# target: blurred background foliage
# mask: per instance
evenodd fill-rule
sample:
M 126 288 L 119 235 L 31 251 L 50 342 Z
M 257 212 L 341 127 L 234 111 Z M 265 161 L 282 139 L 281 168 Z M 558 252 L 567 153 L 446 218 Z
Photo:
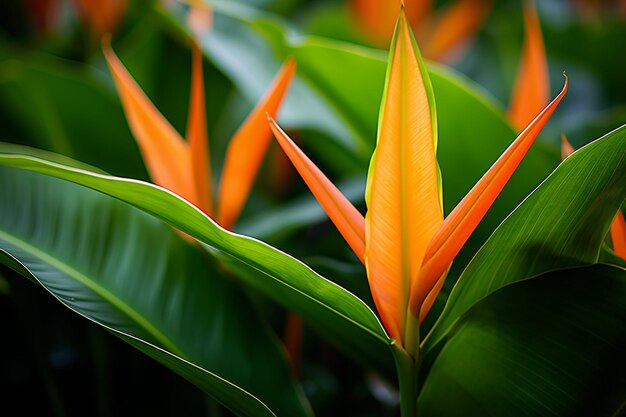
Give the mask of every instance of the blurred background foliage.
M 148 176 L 129 129 L 101 53 L 101 35 L 112 32 L 115 51 L 157 107 L 180 132 L 184 132 L 189 94 L 191 56 L 183 16 L 186 6 L 176 0 L 7 0 L 0 3 L 0 140 L 59 153 L 116 175 L 148 180 Z M 207 113 L 213 170 L 219 172 L 229 138 L 267 86 L 281 62 L 291 54 L 299 60 L 299 76 L 283 108 L 280 121 L 361 209 L 363 205 L 364 178 L 374 139 L 386 57 L 380 41 L 362 32 L 351 5 L 342 0 L 215 0 L 214 34 L 204 40 Z M 0 309 L 6 337 L 0 351 L 0 391 L 5 399 L 3 416 L 15 416 L 36 413 L 59 416 L 94 415 L 228 415 L 198 389 L 104 331 L 74 315 L 42 291 L 6 269 L 0 269 Z M 562 71 L 566 71 L 571 81 L 570 93 L 501 198 L 459 256 L 437 304 L 440 309 L 452 285 L 472 255 L 507 214 L 558 164 L 558 143 L 563 132 L 577 149 L 626 121 L 626 79 L 623 75 L 626 53 L 626 1 L 543 0 L 537 2 L 554 96 L 562 84 Z M 521 1 L 502 0 L 489 3 L 478 30 L 431 65 L 440 121 L 440 161 L 445 174 L 447 165 L 463 172 L 444 178 L 445 206 L 449 211 L 516 134 L 504 119 L 520 59 L 524 35 Z M 236 230 L 260 238 L 292 254 L 364 299 L 370 299 L 363 270 L 274 144 Z M 305 327 L 300 375 L 303 387 L 318 415 L 392 416 L 397 396 L 380 375 L 363 370 Z M 252 292 L 248 295 L 267 313 L 278 336 L 284 332 L 284 311 Z M 441 0 L 430 5 L 433 17 L 455 2 Z M 337 54 L 345 48 L 353 55 Z M 464 111 L 472 106 L 471 119 Z

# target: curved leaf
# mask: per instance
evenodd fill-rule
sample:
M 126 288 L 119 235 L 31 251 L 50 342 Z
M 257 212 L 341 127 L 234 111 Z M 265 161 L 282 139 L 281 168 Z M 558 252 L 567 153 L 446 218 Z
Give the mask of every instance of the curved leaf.
M 375 314 L 359 299 L 344 289 L 322 277 L 294 258 L 257 240 L 228 232 L 220 227 L 204 214 L 189 203 L 163 188 L 139 181 L 95 174 L 26 156 L 0 155 L 0 164 L 16 167 L 42 173 L 71 181 L 115 197 L 163 220 L 180 230 L 214 248 L 223 259 L 229 261 L 232 267 L 244 272 L 240 277 L 245 281 L 284 306 L 299 313 L 311 322 L 324 323 L 324 329 L 357 352 L 361 351 L 375 363 L 389 363 L 390 358 L 387 346 L 389 339 Z
M 427 341 L 427 349 L 432 347 L 461 315 L 474 303 L 504 285 L 552 270 L 584 265 L 597 262 L 601 248 L 611 222 L 626 196 L 626 125 L 581 149 L 566 159 L 498 228 L 468 266 L 452 292 L 445 309 Z
M 471 416 L 529 416 L 608 417 L 615 416 L 626 396 L 626 335 L 623 325 L 626 313 L 626 270 L 601 265 L 577 269 L 556 271 L 504 287 L 480 301 L 463 315 L 446 337 L 446 343 L 427 376 L 419 400 L 420 413 L 434 417 L 466 415 Z
M 134 208 L 108 197 L 52 178 L 3 167 L 0 171 L 0 187 L 3 197 L 0 203 L 0 251 L 4 253 L 2 262 L 36 281 L 70 309 L 102 326 L 183 376 L 238 414 L 249 416 L 274 416 L 268 405 L 278 415 L 310 415 L 308 404 L 293 381 L 282 349 L 268 328 L 230 279 L 209 262 L 205 254 L 182 240 L 167 226 Z

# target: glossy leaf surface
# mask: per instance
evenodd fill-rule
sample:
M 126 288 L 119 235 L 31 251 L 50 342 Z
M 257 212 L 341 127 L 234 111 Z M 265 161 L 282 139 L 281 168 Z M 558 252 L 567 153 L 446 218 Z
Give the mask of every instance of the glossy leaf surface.
M 291 378 L 285 357 L 277 340 L 243 294 L 232 282 L 201 250 L 185 242 L 169 227 L 140 211 L 114 199 L 60 180 L 2 166 L 0 170 L 0 187 L 4 198 L 0 202 L 0 250 L 14 259 L 13 268 L 34 279 L 71 310 L 102 326 L 185 377 L 232 410 L 246 416 L 310 415 L 307 402 Z
M 626 196 L 626 127 L 622 127 L 576 152 L 564 161 L 498 228 L 469 264 L 451 294 L 441 318 L 426 341 L 427 348 L 431 348 L 450 328 L 453 323 L 473 304 L 497 289 L 510 283 L 552 270 L 589 264 L 597 262 L 602 245 L 614 215 Z
M 242 275 L 243 280 L 286 307 L 299 313 L 308 321 L 328 324 L 329 331 L 348 345 L 379 362 L 386 362 L 389 352 L 386 347 L 388 338 L 375 314 L 359 299 L 347 291 L 322 277 L 294 258 L 257 240 L 231 233 L 221 228 L 195 207 L 171 193 L 159 187 L 139 181 L 100 175 L 63 166 L 30 157 L 11 155 L 0 155 L 0 164 L 18 167 L 42 173 L 71 181 L 110 195 L 135 206 L 165 221 L 180 230 L 218 250 L 220 255 L 242 270 L 250 272 Z
M 583 417 L 588 416 L 609 417 L 618 415 L 626 392 L 626 334 L 623 330 L 623 322 L 626 315 L 626 269 L 597 265 L 588 267 L 551 272 L 501 288 L 475 304 L 456 323 L 446 337 L 446 343 L 427 376 L 419 400 L 420 413 L 430 416 L 443 417 L 463 415 L 474 416 L 560 416 Z

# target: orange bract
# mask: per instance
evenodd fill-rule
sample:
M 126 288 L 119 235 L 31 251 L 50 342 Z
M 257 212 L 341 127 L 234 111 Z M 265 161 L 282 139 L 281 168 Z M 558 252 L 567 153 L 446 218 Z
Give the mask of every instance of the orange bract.
M 431 24 L 432 28 L 426 35 L 424 41 L 424 56 L 430 59 L 441 61 L 449 57 L 452 52 L 473 37 L 491 9 L 493 4 L 493 0 L 459 0 L 445 9 L 435 18 Z
M 522 130 L 549 101 L 549 79 L 546 55 L 539 20 L 534 3 L 530 0 L 524 0 L 524 17 L 526 37 L 522 56 L 514 89 L 512 95 L 509 112 L 509 119 L 515 128 Z
M 611 226 L 611 235 L 612 239 L 613 247 L 615 254 L 625 260 L 626 260 L 626 222 L 624 218 L 623 214 L 620 209 L 617 214 Z
M 265 96 L 259 103 L 233 137 L 228 149 L 222 173 L 218 199 L 218 221 L 224 228 L 231 228 L 238 217 L 244 204 L 268 147 L 271 139 L 271 132 L 267 122 L 267 115 L 275 117 L 281 104 L 296 70 L 296 64 L 294 60 L 290 59 L 285 63 Z
M 561 138 L 562 142 L 561 147 L 561 155 L 563 160 L 575 152 L 575 150 L 572 146 L 567 139 L 565 134 L 563 134 Z
M 379 123 L 378 143 L 372 161 L 368 186 L 368 212 L 366 216 L 366 267 L 375 303 L 385 325 L 393 338 L 403 340 L 407 301 L 412 286 L 419 285 L 411 279 L 418 274 L 426 246 L 444 219 L 439 196 L 437 162 L 435 156 L 436 130 L 435 123 L 431 116 L 434 109 L 425 86 L 430 84 L 427 73 L 422 70 L 409 26 L 402 12 L 392 45 L 386 90 Z
M 186 142 L 153 105 L 126 70 L 106 41 L 104 47 L 104 53 L 117 87 L 129 125 L 138 144 L 148 170 L 153 181 L 186 199 L 212 217 L 213 211 L 211 177 L 207 132 L 202 61 L 202 53 L 198 43 L 194 41 L 192 52 L 192 81 Z M 224 228 L 232 228 L 248 195 L 271 138 L 271 132 L 266 122 L 266 113 L 276 114 L 295 72 L 295 62 L 289 59 L 266 95 L 235 135 L 228 149 L 220 190 L 218 221 Z M 196 28 L 199 34 L 202 28 Z
M 377 146 L 371 161 L 366 199 L 368 210 L 365 220 L 365 264 L 373 298 L 387 332 L 413 356 L 419 350 L 418 327 L 436 299 L 452 261 L 491 206 L 566 93 L 568 86 L 567 78 L 560 94 L 539 113 L 444 221 L 442 212 L 440 183 L 436 155 L 437 131 L 434 98 L 428 75 L 412 36 L 405 14 L 401 11 L 391 48 L 387 78 L 381 111 Z M 271 126 L 278 141 L 311 190 L 354 251 L 360 256 L 362 217 L 348 201 L 272 120 Z
M 295 144 L 275 122 L 270 117 L 270 126 L 278 142 L 324 209 L 351 248 L 360 260 L 364 263 L 365 243 L 365 221 L 362 215 L 349 201 Z
M 104 47 L 104 54 L 119 93 L 129 125 L 138 144 L 150 175 L 155 183 L 175 192 L 194 204 L 198 201 L 191 172 L 188 168 L 189 164 L 189 149 L 187 144 L 150 101 L 124 67 L 106 41 Z

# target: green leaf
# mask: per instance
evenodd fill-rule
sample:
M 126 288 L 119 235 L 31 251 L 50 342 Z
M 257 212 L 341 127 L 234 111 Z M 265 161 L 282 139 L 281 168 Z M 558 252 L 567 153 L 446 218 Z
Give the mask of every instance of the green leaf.
M 471 305 L 499 288 L 516 281 L 552 270 L 597 263 L 601 248 L 613 217 L 626 197 L 626 125 L 583 148 L 568 158 L 503 222 L 476 255 L 455 286 L 444 311 L 434 329 L 425 342 L 428 350 L 439 341 L 452 325 Z
M 388 347 L 389 339 L 378 319 L 369 307 L 351 293 L 322 277 L 296 259 L 260 241 L 229 232 L 221 228 L 199 210 L 174 194 L 157 186 L 139 181 L 96 174 L 27 156 L 9 155 L 0 155 L 0 165 L 12 166 L 46 174 L 77 183 L 112 196 L 133 205 L 207 244 L 221 259 L 239 272 L 244 281 L 284 306 L 299 313 L 343 346 L 349 346 L 353 355 L 371 358 L 372 363 L 392 364 Z
M 478 302 L 460 318 L 446 337 L 446 343 L 427 376 L 418 403 L 421 414 L 434 417 L 455 416 L 529 416 L 614 417 L 626 398 L 626 335 L 623 324 L 626 317 L 626 270 L 602 265 L 589 267 L 552 272 L 502 288 Z
M 71 310 L 100 325 L 183 376 L 238 414 L 248 416 L 311 415 L 308 403 L 293 380 L 282 347 L 246 297 L 203 251 L 180 238 L 173 230 L 151 216 L 109 197 L 60 180 L 2 166 L 0 170 L 0 187 L 3 197 L 0 203 L 0 261 L 40 284 Z

